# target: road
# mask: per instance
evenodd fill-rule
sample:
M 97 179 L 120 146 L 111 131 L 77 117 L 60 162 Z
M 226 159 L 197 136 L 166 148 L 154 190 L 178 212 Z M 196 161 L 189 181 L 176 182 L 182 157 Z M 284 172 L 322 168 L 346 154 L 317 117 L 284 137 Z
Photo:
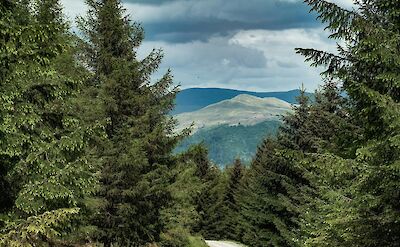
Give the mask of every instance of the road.
M 241 245 L 231 242 L 227 241 L 214 241 L 206 240 L 205 242 L 211 247 L 243 247 L 245 246 Z

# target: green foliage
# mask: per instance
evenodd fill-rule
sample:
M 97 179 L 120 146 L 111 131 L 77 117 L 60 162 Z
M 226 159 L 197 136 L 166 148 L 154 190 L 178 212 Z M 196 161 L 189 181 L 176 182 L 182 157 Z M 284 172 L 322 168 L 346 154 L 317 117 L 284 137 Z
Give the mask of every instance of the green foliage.
M 193 163 L 183 163 L 173 170 L 174 174 L 174 182 L 169 187 L 170 192 L 173 199 L 171 205 L 163 211 L 163 216 L 165 224 L 170 227 L 175 228 L 181 227 L 187 229 L 191 229 L 195 225 L 198 220 L 199 216 L 196 210 L 195 206 L 195 199 L 197 195 L 201 192 L 203 186 L 202 182 L 199 177 L 195 173 L 196 169 Z
M 185 160 L 190 160 L 195 164 L 196 168 L 195 175 L 198 177 L 202 179 L 206 179 L 209 174 L 210 168 L 210 162 L 208 158 L 208 149 L 203 145 L 205 144 L 200 144 L 196 145 L 192 145 L 185 153 L 181 154 L 182 158 Z
M 336 83 L 328 82 L 315 94 L 315 102 L 311 103 L 302 89 L 298 99 L 299 104 L 293 107 L 293 113 L 283 117 L 283 124 L 279 131 L 276 139 L 266 139 L 260 146 L 249 170 L 243 180 L 237 197 L 239 212 L 237 234 L 237 239 L 252 246 L 301 246 L 309 233 L 302 226 L 318 219 L 311 217 L 318 213 L 313 209 L 318 200 L 317 196 L 318 185 L 317 180 L 322 181 L 321 177 L 316 176 L 317 172 L 314 156 L 318 157 L 330 150 L 345 153 L 349 150 L 343 149 L 344 141 L 336 136 L 337 132 L 342 128 L 347 128 L 351 133 L 355 132 L 351 124 L 347 124 L 345 105 L 345 99 L 341 96 L 341 92 Z
M 397 246 L 400 241 L 400 99 L 399 0 L 355 1 L 359 8 L 347 10 L 325 0 L 305 0 L 332 33 L 330 37 L 342 41 L 336 55 L 312 49 L 296 49 L 315 66 L 325 66 L 325 84 L 315 94 L 315 101 L 311 102 L 303 87 L 293 114 L 283 117 L 283 122 L 267 122 L 254 126 L 224 126 L 200 131 L 181 144 L 188 151 L 175 157 L 171 154 L 179 140 L 189 132 L 174 134 L 175 121 L 167 115 L 173 107 L 177 88 L 173 88 L 170 70 L 159 81 L 151 82 L 151 75 L 157 70 L 163 56 L 161 50 L 155 50 L 142 60 L 137 59 L 136 53 L 144 37 L 142 26 L 129 21 L 119 0 L 86 0 L 89 7 L 87 18 L 80 18 L 79 25 L 85 37 L 81 39 L 70 34 L 58 0 L 0 1 L 0 246 L 68 246 L 98 241 L 105 246 L 146 246 L 158 244 L 165 247 L 206 246 L 200 237 L 193 237 L 194 232 L 215 239 L 230 238 L 255 246 Z M 247 161 L 264 135 L 277 132 L 277 138 L 266 138 L 258 148 L 249 168 L 245 169 L 238 158 L 232 166 L 222 171 L 212 165 L 208 157 L 207 145 L 211 146 L 210 158 L 219 164 L 230 162 L 239 155 Z M 190 145 L 203 141 L 205 145 Z
M 321 222 L 325 223 L 315 228 L 324 229 L 312 240 L 319 245 L 362 246 L 398 246 L 400 229 L 399 220 L 400 213 L 398 201 L 399 175 L 398 165 L 399 161 L 399 101 L 399 60 L 400 56 L 398 47 L 399 33 L 399 1 L 378 1 L 357 1 L 358 9 L 351 11 L 346 10 L 325 1 L 305 1 L 317 12 L 333 33 L 332 37 L 341 39 L 346 47 L 338 46 L 338 55 L 321 56 L 324 52 L 305 49 L 297 50 L 317 65 L 329 65 L 326 74 L 342 82 L 351 104 L 349 110 L 351 120 L 359 130 L 354 136 L 356 141 L 344 144 L 347 150 L 345 156 L 339 151 L 339 157 L 331 157 L 324 161 L 324 165 L 336 163 L 340 167 L 349 167 L 356 173 L 349 177 L 348 182 L 335 178 L 328 185 L 325 180 L 320 182 L 321 186 L 320 192 L 322 198 L 328 200 L 329 206 L 317 205 L 321 212 Z M 330 166 L 326 167 L 321 163 L 317 162 L 323 178 L 338 170 Z
M 267 121 L 251 126 L 245 126 L 241 125 L 235 126 L 228 126 L 224 125 L 209 129 L 200 130 L 194 134 L 184 139 L 174 151 L 177 153 L 187 150 L 192 145 L 202 143 L 209 149 L 209 159 L 220 167 L 224 167 L 234 162 L 235 158 L 239 157 L 243 162 L 248 163 L 250 162 L 256 151 L 258 146 L 266 136 L 272 136 L 276 135 L 278 129 L 281 124 L 279 121 Z
M 171 197 L 168 187 L 172 178 L 169 169 L 175 165 L 171 152 L 179 138 L 172 131 L 175 123 L 167 114 L 172 108 L 177 88 L 171 88 L 172 78 L 170 70 L 158 81 L 153 84 L 150 83 L 151 74 L 156 71 L 163 56 L 162 51 L 154 50 L 144 59 L 140 61 L 136 56 L 136 50 L 143 40 L 143 31 L 139 25 L 131 23 L 127 17 L 123 16 L 124 12 L 121 2 L 117 0 L 111 1 L 87 1 L 89 9 L 86 19 L 80 19 L 80 27 L 87 40 L 81 44 L 86 53 L 82 57 L 84 62 L 90 66 L 94 73 L 89 82 L 97 87 L 92 87 L 88 92 L 101 106 L 98 113 L 89 113 L 93 117 L 97 116 L 102 121 L 108 121 L 106 128 L 107 139 L 99 145 L 103 146 L 98 151 L 98 156 L 102 158 L 101 187 L 98 196 L 100 209 L 93 219 L 93 224 L 99 228 L 98 234 L 94 237 L 106 245 L 117 244 L 125 246 L 139 246 L 158 241 L 166 223 L 162 221 L 161 210 L 169 204 Z
M 195 231 L 199 232 L 208 239 L 232 239 L 236 237 L 236 226 L 238 215 L 238 206 L 236 200 L 236 194 L 244 172 L 244 167 L 239 160 L 236 160 L 234 165 L 221 172 L 217 172 L 212 169 L 209 169 L 208 174 L 203 180 L 204 185 L 197 198 L 197 211 L 199 212 L 200 218 L 194 228 Z
M 200 206 L 199 198 L 204 198 L 204 192 L 210 188 L 209 180 L 213 177 L 213 170 L 207 158 L 207 149 L 201 145 L 197 145 L 191 147 L 188 151 L 178 156 L 177 166 L 172 169 L 173 182 L 168 188 L 172 197 L 170 204 L 162 212 L 162 217 L 165 224 L 165 229 L 161 236 L 160 246 L 206 246 L 203 240 L 198 237 L 192 236 L 193 230 L 198 231 L 198 227 L 204 219 L 204 211 L 199 210 Z
M 307 185 L 307 181 L 304 176 L 303 168 L 299 166 L 295 155 L 279 150 L 284 150 L 276 141 L 267 139 L 260 147 L 249 171 L 239 191 L 240 222 L 239 229 L 240 234 L 239 236 L 243 242 L 251 246 L 296 246 L 298 237 L 297 233 L 299 226 L 298 218 L 300 214 L 299 207 L 302 201 L 302 187 Z
M 0 220 L 5 227 L 1 234 L 6 240 L 10 237 L 36 239 L 35 230 L 45 237 L 42 242 L 56 241 L 58 234 L 52 233 L 67 231 L 61 227 L 63 222 L 67 222 L 81 205 L 84 197 L 93 192 L 96 182 L 93 165 L 89 163 L 85 156 L 86 149 L 94 131 L 95 123 L 88 125 L 80 123 L 73 110 L 73 101 L 81 81 L 60 70 L 60 57 L 68 57 L 68 53 L 73 45 L 65 24 L 62 19 L 58 1 L 32 1 L 29 6 L 27 1 L 1 2 L 1 41 L 0 52 L 2 59 L 0 117 L 0 155 L 2 170 L 1 179 L 6 200 L 2 205 L 0 214 L 4 215 L 7 220 Z M 83 71 L 81 67 L 68 63 L 71 68 Z M 32 246 L 35 244 L 27 242 L 24 246 Z M 12 230 L 13 225 L 22 231 Z M 58 217 L 61 221 L 55 221 L 54 217 Z
M 66 221 L 71 220 L 71 217 L 79 213 L 79 208 L 70 208 L 68 209 L 60 209 L 46 212 L 37 216 L 32 216 L 21 220 L 8 222 L 2 231 L 6 233 L 0 236 L 0 245 L 3 246 L 15 247 L 28 246 L 46 246 L 63 245 L 63 241 L 55 240 L 63 233 L 58 229 L 62 230 L 65 225 Z
M 160 245 L 164 247 L 181 247 L 190 246 L 190 239 L 189 241 L 190 234 L 187 230 L 181 227 L 170 229 L 169 229 L 165 232 L 161 233 L 160 240 Z
M 228 176 L 228 180 L 226 184 L 223 192 L 221 196 L 217 202 L 216 202 L 214 215 L 219 215 L 221 218 L 214 222 L 215 228 L 214 233 L 219 235 L 218 239 L 237 239 L 237 223 L 239 216 L 239 207 L 237 199 L 239 187 L 242 181 L 242 178 L 244 174 L 244 167 L 238 159 L 236 159 L 232 167 L 230 167 L 225 171 Z
M 221 237 L 219 228 L 224 216 L 220 210 L 219 203 L 221 199 L 225 189 L 227 181 L 227 176 L 216 168 L 210 170 L 206 180 L 204 180 L 205 185 L 203 189 L 196 199 L 196 203 L 197 205 L 196 210 L 199 212 L 200 218 L 197 225 L 193 228 L 195 232 L 199 233 L 203 236 L 208 239 L 220 239 Z

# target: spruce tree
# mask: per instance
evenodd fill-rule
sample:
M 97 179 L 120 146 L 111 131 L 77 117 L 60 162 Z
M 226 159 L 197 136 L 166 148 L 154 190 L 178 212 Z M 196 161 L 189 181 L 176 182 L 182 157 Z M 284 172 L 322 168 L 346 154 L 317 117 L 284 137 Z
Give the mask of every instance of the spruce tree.
M 196 170 L 195 175 L 201 179 L 206 179 L 206 178 L 209 173 L 211 166 L 210 162 L 208 158 L 208 151 L 204 144 L 199 144 L 197 145 L 191 146 L 188 151 L 184 154 L 185 159 L 192 160 L 193 163 L 196 164 Z
M 315 203 L 320 202 L 317 191 L 317 170 L 313 161 L 320 156 L 325 154 L 329 150 L 345 153 L 346 149 L 342 150 L 340 145 L 343 140 L 336 137 L 338 131 L 345 127 L 352 132 L 355 128 L 349 123 L 345 106 L 345 100 L 341 95 L 341 91 L 335 82 L 329 81 L 315 94 L 315 102 L 310 102 L 303 87 L 298 98 L 298 105 L 295 104 L 293 113 L 283 117 L 283 124 L 276 139 L 267 138 L 259 148 L 248 173 L 243 180 L 238 198 L 242 216 L 240 216 L 237 233 L 244 233 L 238 236 L 245 242 L 253 246 L 299 246 L 308 233 L 302 229 L 304 224 L 309 224 L 314 213 Z
M 103 206 L 94 224 L 98 226 L 101 232 L 98 237 L 107 247 L 114 243 L 126 246 L 139 246 L 159 240 L 160 234 L 164 227 L 160 213 L 162 208 L 166 206 L 170 199 L 168 188 L 169 180 L 168 170 L 174 163 L 171 153 L 178 139 L 172 132 L 174 121 L 166 115 L 171 110 L 176 92 L 176 88 L 171 89 L 172 77 L 169 71 L 158 81 L 152 84 L 150 80 L 151 74 L 156 71 L 163 56 L 161 51 L 155 50 L 142 60 L 137 59 L 136 51 L 143 39 L 143 31 L 140 26 L 130 21 L 128 16 L 124 16 L 124 10 L 119 0 L 108 0 L 96 1 L 86 1 L 89 6 L 89 11 L 86 19 L 80 19 L 80 27 L 88 41 L 84 46 L 86 50 L 84 61 L 91 67 L 94 73 L 91 83 L 99 88 L 97 93 L 102 105 L 99 116 L 104 116 L 109 122 L 106 128 L 107 140 L 103 144 L 105 148 L 99 152 L 99 156 L 103 157 L 103 168 L 101 174 L 101 188 L 98 196 L 104 201 Z
M 299 222 L 300 211 L 299 206 L 302 202 L 302 193 L 303 187 L 307 187 L 308 181 L 304 176 L 303 170 L 297 161 L 299 160 L 297 153 L 291 153 L 275 140 L 267 138 L 259 148 L 248 172 L 244 179 L 239 191 L 238 199 L 241 217 L 237 232 L 241 232 L 241 240 L 245 243 L 251 246 L 294 246 L 298 245 L 297 238 L 297 234 L 300 227 Z
M 6 208 L 2 208 L 0 244 L 7 246 L 42 246 L 59 243 L 60 235 L 67 232 L 66 222 L 74 218 L 82 204 L 83 198 L 92 192 L 95 181 L 92 170 L 85 157 L 85 151 L 93 129 L 89 126 L 82 125 L 70 109 L 72 100 L 80 83 L 68 74 L 62 73 L 57 66 L 59 57 L 72 47 L 66 25 L 61 16 L 60 6 L 58 1 L 4 1 L 0 2 L 1 14 L 1 40 L 0 53 L 2 57 L 1 76 L 0 141 L 0 153 L 2 164 L 2 183 L 7 195 Z M 67 66 L 75 67 L 74 63 Z
M 237 200 L 238 194 L 238 190 L 243 178 L 244 172 L 244 167 L 241 162 L 240 159 L 236 159 L 232 167 L 226 171 L 229 175 L 226 187 L 222 197 L 222 202 L 219 206 L 219 211 L 221 211 L 224 219 L 220 222 L 216 222 L 219 224 L 220 235 L 222 236 L 222 239 L 226 239 L 239 240 L 237 237 L 237 224 L 239 216 L 239 206 Z
M 298 105 L 293 106 L 293 113 L 283 117 L 283 122 L 276 139 L 267 138 L 259 148 L 252 163 L 250 170 L 244 181 L 239 197 L 242 209 L 242 228 L 244 232 L 242 237 L 244 242 L 256 246 L 293 246 L 298 245 L 299 238 L 301 206 L 306 202 L 306 192 L 312 190 L 310 182 L 307 175 L 308 171 L 300 162 L 306 152 L 313 151 L 312 130 L 309 124 L 311 104 L 303 86 L 297 99 Z
M 282 144 L 288 148 L 293 150 L 306 151 L 310 150 L 312 145 L 310 140 L 311 136 L 309 130 L 305 124 L 308 119 L 310 112 L 310 100 L 306 93 L 304 86 L 301 87 L 300 94 L 297 98 L 298 105 L 293 107 L 293 113 L 283 116 L 284 123 L 280 129 L 279 135 L 279 139 Z
M 354 152 L 346 154 L 347 160 L 338 161 L 341 157 L 333 156 L 327 164 L 335 162 L 338 166 L 333 168 L 336 173 L 345 165 L 353 170 L 350 186 L 345 181 L 342 187 L 335 186 L 336 190 L 340 192 L 337 200 L 332 199 L 336 207 L 326 209 L 325 222 L 326 232 L 316 238 L 332 245 L 351 246 L 398 246 L 400 233 L 399 216 L 399 171 L 398 167 L 399 159 L 399 126 L 400 122 L 399 101 L 399 50 L 398 46 L 399 34 L 399 2 L 378 0 L 372 1 L 356 1 L 357 8 L 350 10 L 345 10 L 334 4 L 321 0 L 307 0 L 313 10 L 320 14 L 319 18 L 324 22 L 332 33 L 331 37 L 342 40 L 345 46 L 338 45 L 338 54 L 333 54 L 312 49 L 298 49 L 298 52 L 306 56 L 308 61 L 312 61 L 314 66 L 323 65 L 327 66 L 326 75 L 335 78 L 343 83 L 343 87 L 352 103 L 350 109 L 351 116 L 358 125 L 361 134 L 357 141 L 348 145 L 348 149 Z M 330 170 L 326 170 L 324 174 L 332 174 L 332 166 Z M 340 210 L 346 208 L 351 210 Z

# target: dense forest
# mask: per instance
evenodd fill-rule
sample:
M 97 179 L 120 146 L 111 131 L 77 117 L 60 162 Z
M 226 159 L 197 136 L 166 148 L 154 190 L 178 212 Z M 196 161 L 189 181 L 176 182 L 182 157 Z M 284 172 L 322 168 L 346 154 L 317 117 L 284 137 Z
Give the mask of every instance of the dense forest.
M 163 246 L 167 247 L 206 246 L 202 239 L 231 239 L 252 247 L 279 246 L 350 246 L 355 247 L 400 246 L 400 0 L 358 0 L 353 10 L 347 10 L 325 0 L 305 0 L 331 33 L 330 38 L 337 41 L 337 53 L 333 54 L 311 48 L 296 49 L 313 66 L 320 66 L 326 70 L 322 75 L 322 84 L 311 101 L 303 89 L 291 114 L 283 117 L 283 123 L 276 135 L 263 140 L 249 166 L 244 166 L 239 159 L 222 171 L 209 161 L 207 149 L 201 145 L 191 146 L 182 154 L 174 154 L 173 150 L 190 132 L 190 128 L 176 134 L 176 122 L 170 115 L 178 88 L 174 86 L 172 72 L 167 70 L 161 79 L 154 81 L 151 76 L 157 71 L 163 56 L 162 50 L 154 50 L 143 59 L 138 59 L 137 50 L 145 37 L 141 24 L 132 22 L 125 12 L 120 0 L 87 0 L 88 13 L 78 19 L 79 34 L 73 33 L 58 0 L 0 0 L 0 246 Z

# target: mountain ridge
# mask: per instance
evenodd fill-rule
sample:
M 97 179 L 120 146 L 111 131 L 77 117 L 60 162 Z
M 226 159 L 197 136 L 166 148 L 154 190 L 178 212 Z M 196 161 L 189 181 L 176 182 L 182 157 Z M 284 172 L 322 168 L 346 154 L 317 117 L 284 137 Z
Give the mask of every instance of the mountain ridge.
M 242 94 L 230 99 L 221 101 L 217 103 L 209 105 L 197 111 L 183 113 L 175 115 L 175 119 L 178 120 L 178 124 L 177 131 L 179 131 L 194 124 L 193 129 L 193 133 L 201 129 L 224 125 L 232 126 L 239 125 L 250 126 L 269 120 L 278 120 L 279 122 L 281 116 L 291 111 L 291 107 L 292 105 L 282 100 L 275 98 L 262 98 L 250 95 Z
M 274 97 L 292 104 L 296 102 L 296 97 L 300 94 L 300 90 L 296 89 L 294 90 L 275 92 L 254 92 L 250 91 L 240 90 L 221 88 L 189 88 L 183 90 L 177 94 L 175 105 L 175 109 L 171 113 L 171 115 L 176 115 L 182 113 L 188 112 L 192 112 L 203 108 L 207 106 L 224 100 L 231 99 L 241 94 L 246 94 L 262 98 L 270 97 Z M 312 97 L 314 95 L 311 93 L 307 93 L 307 95 Z

